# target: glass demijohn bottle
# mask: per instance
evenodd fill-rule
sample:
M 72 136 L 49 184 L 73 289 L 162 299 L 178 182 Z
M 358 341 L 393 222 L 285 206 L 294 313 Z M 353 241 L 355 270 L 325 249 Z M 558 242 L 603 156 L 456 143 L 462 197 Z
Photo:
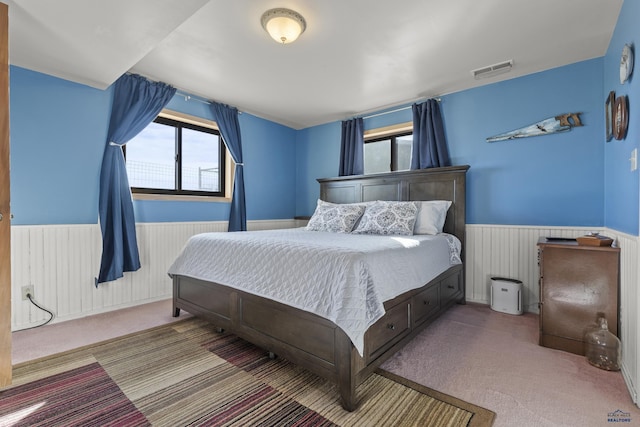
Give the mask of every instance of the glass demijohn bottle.
M 608 330 L 607 320 L 603 317 L 599 317 L 598 322 L 599 327 L 589 330 L 585 335 L 586 353 L 585 355 L 589 363 L 601 369 L 612 371 L 616 371 L 620 369 L 621 350 L 621 343 L 619 339 Z

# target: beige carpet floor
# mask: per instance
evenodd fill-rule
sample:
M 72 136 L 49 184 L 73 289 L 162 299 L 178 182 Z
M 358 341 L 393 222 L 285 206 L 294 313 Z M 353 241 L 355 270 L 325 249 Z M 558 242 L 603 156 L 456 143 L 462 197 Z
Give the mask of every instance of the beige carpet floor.
M 116 337 L 162 325 L 191 317 L 187 312 L 181 311 L 180 316 L 176 318 L 172 317 L 172 301 L 169 299 L 114 311 L 103 313 L 74 320 L 49 324 L 38 328 L 17 331 L 12 334 L 12 364 L 15 365 L 30 360 L 92 344 Z
M 538 346 L 539 317 L 532 313 L 516 316 L 493 311 L 486 305 L 468 304 L 461 306 L 455 306 L 382 366 L 386 370 L 434 389 L 457 397 L 496 412 L 494 427 L 550 427 L 561 426 L 592 427 L 619 425 L 640 425 L 640 411 L 633 403 L 620 372 L 605 371 L 594 367 L 582 356 Z M 631 422 L 620 421 L 630 417 Z
M 485 305 L 468 304 L 454 307 L 382 366 L 386 370 L 428 387 L 496 412 L 495 427 L 591 426 L 640 425 L 640 410 L 633 404 L 620 372 L 603 371 L 588 364 L 584 357 L 538 346 L 538 316 L 530 313 L 518 316 L 495 312 Z M 171 318 L 171 301 L 168 300 L 72 321 L 58 323 L 35 329 L 15 332 L 13 336 L 13 360 L 14 364 L 110 338 L 185 318 L 184 311 L 178 319 Z M 628 416 L 631 422 L 613 422 L 608 419 L 620 420 Z

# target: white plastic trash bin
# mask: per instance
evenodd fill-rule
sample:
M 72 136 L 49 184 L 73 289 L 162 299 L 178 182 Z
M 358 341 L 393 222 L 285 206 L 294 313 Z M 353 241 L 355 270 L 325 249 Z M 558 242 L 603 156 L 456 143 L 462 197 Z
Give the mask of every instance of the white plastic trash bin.
M 491 308 L 492 310 L 515 315 L 520 315 L 523 313 L 522 304 L 522 281 L 514 279 L 499 277 L 491 277 Z

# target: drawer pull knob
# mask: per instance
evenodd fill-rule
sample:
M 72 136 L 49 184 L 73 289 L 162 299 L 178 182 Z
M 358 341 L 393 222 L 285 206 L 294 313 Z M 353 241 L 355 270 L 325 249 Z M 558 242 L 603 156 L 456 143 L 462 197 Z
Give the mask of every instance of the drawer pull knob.
M 395 325 L 392 323 L 388 323 L 387 326 L 387 328 L 391 330 L 395 330 Z
M 431 305 L 431 301 L 429 300 L 425 300 L 423 301 L 424 305 Z
M 450 289 L 455 289 L 455 286 L 453 285 L 447 285 L 447 288 Z

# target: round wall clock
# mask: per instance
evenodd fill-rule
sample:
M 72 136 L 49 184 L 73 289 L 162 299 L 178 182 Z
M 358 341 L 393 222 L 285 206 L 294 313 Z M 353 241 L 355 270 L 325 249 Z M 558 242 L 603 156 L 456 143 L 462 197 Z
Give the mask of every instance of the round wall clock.
M 614 109 L 613 124 L 613 135 L 617 140 L 621 140 L 625 138 L 627 130 L 628 124 L 628 112 L 627 99 L 626 95 L 616 98 Z
M 620 63 L 620 83 L 624 84 L 631 75 L 633 70 L 634 57 L 633 52 L 630 45 L 626 44 L 623 48 Z

